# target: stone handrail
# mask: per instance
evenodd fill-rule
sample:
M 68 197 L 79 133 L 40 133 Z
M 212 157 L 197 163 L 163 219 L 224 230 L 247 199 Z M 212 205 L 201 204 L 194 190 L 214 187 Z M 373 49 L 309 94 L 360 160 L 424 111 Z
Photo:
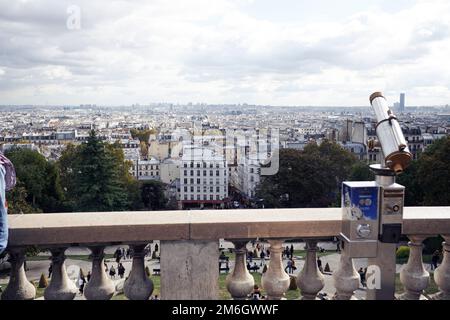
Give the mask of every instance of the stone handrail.
M 271 248 L 271 257 L 267 272 L 263 275 L 262 284 L 269 299 L 282 299 L 289 286 L 289 277 L 283 269 L 281 252 L 283 240 L 292 239 L 303 239 L 307 244 L 307 253 L 304 267 L 297 279 L 297 284 L 301 291 L 303 299 L 314 299 L 325 283 L 316 263 L 317 240 L 340 235 L 342 222 L 340 208 L 303 208 L 299 209 L 259 209 L 131 212 L 92 212 L 12 215 L 8 216 L 10 228 L 9 253 L 12 267 L 9 285 L 2 294 L 2 299 L 32 299 L 35 294 L 34 288 L 27 280 L 23 266 L 25 247 L 34 246 L 50 249 L 55 272 L 44 296 L 48 299 L 73 299 L 75 290 L 68 279 L 64 264 L 64 251 L 72 245 L 88 246 L 92 253 L 92 277 L 85 288 L 85 298 L 90 299 L 110 299 L 115 291 L 103 268 L 104 247 L 113 244 L 129 244 L 133 249 L 133 267 L 124 287 L 125 295 L 131 299 L 148 299 L 154 286 L 144 273 L 144 249 L 146 244 L 153 240 L 161 240 L 161 296 L 166 299 L 217 299 L 218 251 L 218 239 L 227 239 L 235 244 L 236 266 L 227 279 L 227 287 L 234 299 L 244 299 L 252 289 L 253 280 L 245 266 L 246 243 L 257 238 L 267 240 Z M 450 207 L 405 207 L 402 232 L 412 240 L 410 260 L 400 275 L 406 292 L 399 298 L 410 299 L 420 298 L 428 283 L 429 274 L 423 269 L 421 247 L 422 241 L 429 236 L 442 235 L 446 240 L 443 262 L 436 272 L 435 278 L 440 290 L 435 298 L 449 298 L 450 260 L 449 256 Z M 352 258 L 341 254 L 341 269 L 334 273 L 336 292 L 335 299 L 351 299 L 359 283 L 358 275 L 354 269 Z M 393 256 L 395 267 L 395 245 L 390 245 L 387 255 Z M 381 298 L 375 294 L 372 298 Z

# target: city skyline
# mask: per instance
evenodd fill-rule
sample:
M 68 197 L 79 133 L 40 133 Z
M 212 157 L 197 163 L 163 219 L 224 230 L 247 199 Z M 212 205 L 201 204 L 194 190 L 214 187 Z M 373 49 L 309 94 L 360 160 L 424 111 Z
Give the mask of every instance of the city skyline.
M 450 66 L 445 63 L 450 50 L 450 4 L 446 1 L 395 1 L 376 0 L 365 2 L 350 0 L 336 4 L 331 1 L 310 2 L 286 0 L 276 4 L 266 1 L 221 0 L 210 3 L 204 0 L 192 1 L 188 3 L 155 1 L 150 3 L 139 1 L 128 2 L 44 1 L 0 1 L 0 39 L 3 45 L 0 61 L 0 104 L 5 105 L 128 105 L 164 101 L 181 104 L 204 102 L 210 104 L 241 104 L 287 106 L 368 106 L 367 94 L 377 90 L 383 91 L 389 101 L 397 101 L 400 92 L 406 92 L 409 106 L 447 105 L 450 100 Z

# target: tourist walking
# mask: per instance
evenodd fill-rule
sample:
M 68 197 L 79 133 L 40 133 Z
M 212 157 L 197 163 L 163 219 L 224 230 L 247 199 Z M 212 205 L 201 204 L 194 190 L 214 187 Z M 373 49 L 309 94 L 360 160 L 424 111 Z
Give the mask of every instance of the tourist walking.
M 123 263 L 119 263 L 118 270 L 118 276 L 119 274 L 120 278 L 123 278 L 125 273 L 125 269 L 123 265 L 121 264 Z
M 82 296 L 84 292 L 84 289 L 86 281 L 83 275 L 81 275 L 78 281 L 79 287 L 79 291 Z
M 360 277 L 361 285 L 364 287 L 366 287 L 366 275 L 364 269 L 361 267 L 358 271 L 358 273 Z
M 51 278 L 52 273 L 52 269 L 53 263 L 51 262 L 48 269 L 48 278 Z
M 292 273 L 292 261 L 290 258 L 287 262 L 287 265 L 284 270 L 286 270 L 284 271 L 290 274 Z
M 116 272 L 114 266 L 110 266 L 112 267 L 109 269 L 109 274 L 111 278 L 112 279 L 116 278 L 115 277 Z

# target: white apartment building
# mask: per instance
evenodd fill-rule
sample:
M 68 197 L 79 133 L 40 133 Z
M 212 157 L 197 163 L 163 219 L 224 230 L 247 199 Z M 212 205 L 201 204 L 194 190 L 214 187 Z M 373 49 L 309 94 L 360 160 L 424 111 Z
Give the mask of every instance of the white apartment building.
M 161 180 L 160 175 L 160 164 L 159 160 L 153 158 L 149 160 L 134 160 L 130 172 L 136 179 L 141 180 Z
M 225 203 L 228 199 L 228 174 L 227 163 L 222 154 L 219 154 L 208 148 L 200 146 L 188 145 L 183 148 L 183 155 L 180 168 L 180 197 L 179 208 L 206 207 L 224 207 Z
M 245 157 L 241 157 L 238 165 L 236 173 L 237 189 L 248 198 L 251 199 L 256 196 L 256 188 L 260 181 L 261 167 L 261 163 L 259 158 L 257 154 L 250 154 Z

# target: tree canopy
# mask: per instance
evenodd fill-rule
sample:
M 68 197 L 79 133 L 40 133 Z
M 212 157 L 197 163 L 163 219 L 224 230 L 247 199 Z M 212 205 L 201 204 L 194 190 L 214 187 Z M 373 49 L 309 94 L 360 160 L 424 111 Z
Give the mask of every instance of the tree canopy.
M 17 177 L 17 184 L 13 191 L 8 194 L 8 199 L 12 204 L 13 211 L 17 209 L 20 212 L 38 211 L 53 212 L 59 211 L 63 198 L 63 191 L 61 187 L 59 173 L 55 164 L 46 160 L 45 157 L 38 152 L 33 150 L 20 148 L 14 148 L 5 153 L 14 165 Z
M 348 176 L 352 167 L 357 159 L 350 153 L 335 143 L 325 140 L 319 145 L 312 143 L 305 147 L 303 151 L 291 149 L 284 149 L 280 150 L 279 164 L 279 170 L 275 175 L 269 176 L 263 176 L 260 184 L 257 189 L 257 197 L 262 198 L 266 207 L 326 207 L 335 204 L 339 196 L 339 190 L 341 182 Z

